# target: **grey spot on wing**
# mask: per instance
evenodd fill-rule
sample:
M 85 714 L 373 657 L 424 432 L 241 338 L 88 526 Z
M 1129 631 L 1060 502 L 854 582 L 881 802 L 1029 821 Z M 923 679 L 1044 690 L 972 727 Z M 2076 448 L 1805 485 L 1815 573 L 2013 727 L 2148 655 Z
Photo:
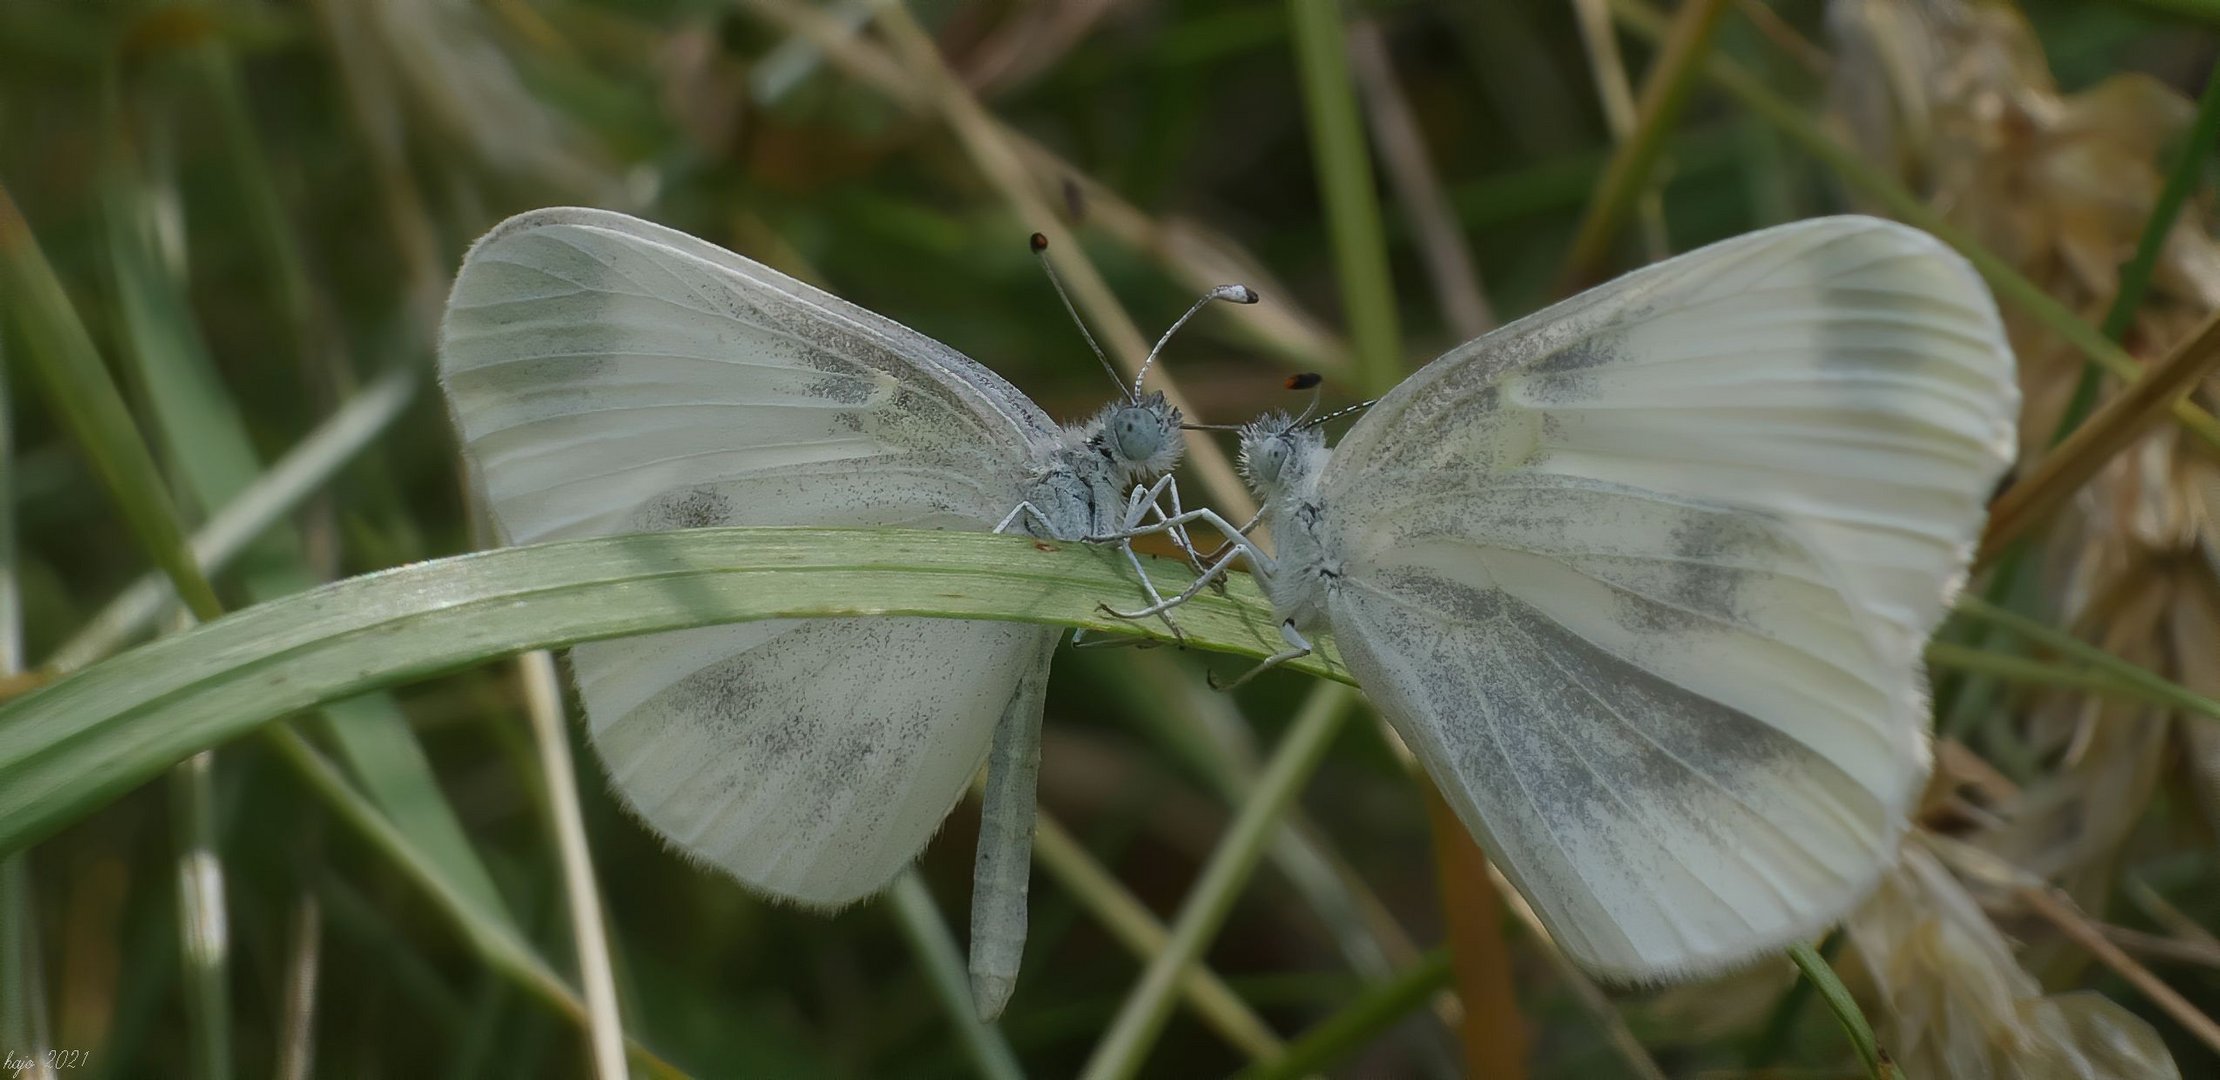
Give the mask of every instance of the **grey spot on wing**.
M 860 772 L 875 752 L 875 742 L 858 731 L 850 728 L 834 740 L 824 754 L 823 767 L 825 772 L 834 776 L 851 776 Z M 906 741 L 899 738 L 892 740 L 896 745 L 904 745 Z M 896 724 L 896 730 L 905 730 L 910 725 Z
M 910 775 L 921 755 L 936 752 L 939 733 L 927 710 L 945 697 L 939 689 L 952 681 L 998 677 L 995 671 L 949 671 L 940 656 L 919 656 L 904 648 L 920 625 L 946 625 L 956 636 L 973 632 L 973 625 L 890 618 L 809 620 L 746 653 L 706 667 L 671 685 L 642 707 L 640 719 L 695 726 L 713 743 L 729 746 L 744 768 L 724 770 L 713 801 L 732 806 L 775 797 L 788 819 L 824 828 L 823 849 L 807 858 L 831 858 L 842 848 L 870 849 L 899 801 L 886 795 L 887 782 Z M 917 687 L 915 696 L 889 697 L 889 687 Z M 1024 631 L 1014 628 L 989 639 L 1013 638 Z M 734 827 L 753 828 L 747 820 L 736 820 Z
M 698 486 L 664 492 L 649 499 L 635 512 L 632 523 L 640 531 L 663 531 L 724 525 L 734 523 L 733 505 L 730 497 L 712 487 Z
M 1384 575 L 1377 583 L 1394 601 L 1367 599 L 1360 632 L 1340 635 L 1358 678 L 1402 729 L 1414 713 L 1428 718 L 1425 742 L 1438 742 L 1460 784 L 1487 806 L 1522 792 L 1533 804 L 1538 827 L 1602 844 L 1670 817 L 1674 828 L 1712 829 L 1718 794 L 1753 803 L 1801 770 L 1827 770 L 1816 782 L 1870 802 L 1872 795 L 1787 733 L 1757 718 L 1678 685 L 1597 646 L 1511 596 L 1410 567 Z
M 1751 556 L 1782 551 L 1783 546 L 1766 519 L 1751 512 L 1692 508 L 1680 514 L 1671 531 L 1670 559 L 1659 563 L 1661 581 L 1656 583 L 1654 599 L 1641 593 L 1650 592 L 1648 580 L 1635 581 L 1617 592 L 1619 622 L 1631 628 L 1650 632 L 1727 633 L 1748 621 L 1742 609 L 1742 591 L 1759 573 L 1748 568 Z
M 1592 373 L 1580 371 L 1528 376 L 1520 384 L 1528 401 L 1545 407 L 1555 405 L 1574 405 L 1593 399 L 1601 388 L 1601 380 Z
M 867 374 L 860 370 L 834 372 L 831 376 L 811 382 L 804 390 L 808 396 L 838 404 L 859 407 L 869 404 L 874 398 L 876 389 Z M 819 354 L 811 354 L 804 359 L 808 366 L 821 370 L 830 365 L 830 359 Z
M 1596 646 L 1521 603 L 1505 606 L 1505 619 L 1517 637 L 1547 654 L 1547 661 L 1530 668 L 1536 677 L 1524 683 L 1537 721 L 1555 715 L 1570 731 L 1611 732 L 1613 737 L 1584 739 L 1583 750 L 1600 753 L 1599 771 L 1629 778 L 1640 788 L 1667 793 L 1708 783 L 1743 792 L 1755 791 L 1772 775 L 1813 756 L 1807 748 L 1771 725 L 1648 672 Z
M 1580 372 L 1618 362 L 1624 354 L 1623 335 L 1606 334 L 1574 340 L 1541 356 L 1525 367 L 1526 373 L 1536 376 L 1562 375 Z

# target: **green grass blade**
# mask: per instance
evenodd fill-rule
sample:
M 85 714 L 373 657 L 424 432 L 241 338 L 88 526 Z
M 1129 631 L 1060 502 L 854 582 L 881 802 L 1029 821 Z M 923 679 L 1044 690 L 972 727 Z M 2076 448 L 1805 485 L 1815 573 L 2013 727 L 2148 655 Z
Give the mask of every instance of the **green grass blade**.
M 980 1075 L 991 1080 L 1020 1080 L 1024 1075 L 1015 1055 L 999 1029 L 979 1019 L 974 1007 L 965 961 L 948 926 L 914 867 L 897 876 L 889 896 L 900 929 L 927 971 L 928 982 L 942 1004 Z
M 1294 1080 L 1327 1070 L 1424 1005 L 1432 995 L 1452 984 L 1453 972 L 1447 950 L 1429 952 L 1420 963 L 1387 982 L 1371 987 L 1361 998 L 1296 1040 L 1283 1056 L 1238 1073 L 1239 1080 Z
M 176 512 L 156 466 L 87 331 L 6 189 L 0 186 L 0 309 L 17 323 L 27 344 L 28 366 L 38 375 L 55 409 L 82 448 L 144 549 L 171 579 L 190 610 L 204 620 L 221 613 L 215 594 L 192 560 Z
M 2195 692 L 2148 669 L 2117 657 L 2068 633 L 1982 599 L 1962 596 L 1954 610 L 1959 614 L 2058 652 L 2066 659 L 2082 665 L 2116 690 L 2210 720 L 2220 720 L 2220 702 Z
M 1930 666 L 1987 675 L 2000 681 L 2108 694 L 2127 701 L 2178 709 L 2210 719 L 2220 720 L 2220 703 L 2181 688 L 2176 692 L 2155 690 L 2106 670 L 2085 666 L 2076 666 L 1943 642 L 1931 643 L 1926 654 Z
M 1761 1070 L 1773 1065 L 1787 1049 L 1802 1012 L 1816 994 L 1816 984 L 1807 979 L 1797 979 L 1777 1000 L 1751 1043 L 1745 1064 L 1752 1070 Z M 1839 928 L 1823 939 L 1816 951 L 1823 961 L 1832 960 L 1844 939 Z
M 265 272 L 255 275 L 257 287 L 270 290 L 270 298 L 288 333 L 286 352 L 303 357 L 312 346 L 312 303 L 304 261 L 291 229 L 275 178 L 271 174 L 261 139 L 256 131 L 231 51 L 217 39 L 203 43 L 187 61 L 188 69 L 203 84 L 215 133 L 229 164 L 229 176 L 236 186 L 232 194 Z
M 583 1027 L 587 1021 L 587 1009 L 577 990 L 565 982 L 536 952 L 512 924 L 489 917 L 466 897 L 455 891 L 452 882 L 402 833 L 343 778 L 338 769 L 292 730 L 280 726 L 267 729 L 268 743 L 318 795 L 323 804 L 424 892 L 486 965 Z M 677 1070 L 632 1038 L 626 1041 L 634 1063 L 651 1076 L 679 1076 Z
M 1341 9 L 1337 0 L 1290 0 L 1288 9 L 1314 159 L 1356 359 L 1355 373 L 1365 394 L 1383 393 L 1401 377 L 1402 363 L 1397 314 L 1368 143 L 1364 132 L 1344 38 Z
M 1102 600 L 1132 596 L 1136 587 L 1109 552 L 971 532 L 774 529 L 703 530 L 605 538 L 505 549 L 400 567 L 266 603 L 104 661 L 0 708 L 0 851 L 12 850 L 96 808 L 192 753 L 227 741 L 281 716 L 329 701 L 532 649 L 563 647 L 580 641 L 760 618 L 885 614 L 1005 619 L 1161 636 L 1161 628 L 1115 620 L 1096 609 Z M 1247 580 L 1236 580 L 1225 598 L 1206 594 L 1180 610 L 1188 644 L 1261 658 L 1278 642 L 1268 604 Z M 1343 680 L 1349 677 L 1328 649 L 1289 667 Z
M 1830 965 L 1807 943 L 1798 943 L 1790 948 L 1789 956 L 1843 1027 L 1869 1078 L 1879 1080 L 1897 1075 L 1880 1050 L 1869 1022 L 1848 991 L 1839 980 Z
M 399 369 L 384 376 L 353 397 L 244 491 L 216 512 L 190 539 L 193 555 L 204 574 L 215 574 L 227 566 L 255 540 L 317 491 L 398 419 L 414 394 L 421 377 Z M 47 666 L 65 674 L 110 655 L 143 633 L 176 604 L 175 591 L 161 574 L 150 574 L 123 591 L 46 660 Z
M 209 509 L 230 505 L 260 482 L 264 473 L 239 410 L 206 349 L 180 282 L 158 263 L 138 223 L 150 198 L 121 176 L 111 182 L 108 218 L 110 264 L 116 279 L 127 356 L 145 392 L 154 431 L 192 502 Z M 491 911 L 505 911 L 501 896 L 436 781 L 428 759 L 397 704 L 380 694 L 333 704 L 322 722 L 355 776 L 381 808 L 455 878 L 461 889 Z M 300 538 L 288 524 L 280 522 L 243 554 L 242 583 L 249 599 L 258 602 L 305 591 L 315 585 Z

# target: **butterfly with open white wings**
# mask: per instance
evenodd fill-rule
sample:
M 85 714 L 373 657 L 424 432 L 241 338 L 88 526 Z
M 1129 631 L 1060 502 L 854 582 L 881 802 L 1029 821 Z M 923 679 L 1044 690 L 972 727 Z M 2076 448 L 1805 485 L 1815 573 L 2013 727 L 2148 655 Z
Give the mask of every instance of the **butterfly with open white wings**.
M 616 212 L 557 207 L 509 218 L 471 248 L 457 277 L 441 330 L 441 377 L 473 476 L 508 543 L 707 526 L 794 525 L 1023 530 L 1054 540 L 1112 537 L 1136 523 L 1163 488 L 1133 485 L 1168 474 L 1181 450 L 1178 413 L 1161 396 L 1131 391 L 1086 424 L 1063 428 L 995 373 L 927 337 L 697 238 Z M 679 849 L 765 893 L 815 907 L 838 907 L 879 891 L 918 854 L 992 750 L 974 895 L 972 966 L 979 1011 L 990 1019 L 1006 1002 L 1022 948 L 1040 722 L 1055 630 L 1012 623 L 902 617 L 764 621 L 581 644 L 570 661 L 595 745 L 623 802 Z M 1254 301 L 1245 288 L 1229 285 L 1200 300 Z
M 1991 490 L 2012 456 L 2018 401 L 2013 359 L 1988 290 L 1964 261 L 1923 232 L 1873 218 L 1839 217 L 1800 222 L 1731 239 L 1628 275 L 1450 351 L 1382 397 L 1332 450 L 1315 422 L 1273 414 L 1242 430 L 1243 467 L 1264 504 L 1275 552 L 1244 542 L 1289 643 L 1270 663 L 1308 653 L 1307 630 L 1328 628 L 1357 681 L 1567 951 L 1589 969 L 1621 981 L 1645 982 L 1712 973 L 1778 950 L 1835 922 L 1871 888 L 1898 842 L 1929 763 L 1923 646 L 1962 582 Z

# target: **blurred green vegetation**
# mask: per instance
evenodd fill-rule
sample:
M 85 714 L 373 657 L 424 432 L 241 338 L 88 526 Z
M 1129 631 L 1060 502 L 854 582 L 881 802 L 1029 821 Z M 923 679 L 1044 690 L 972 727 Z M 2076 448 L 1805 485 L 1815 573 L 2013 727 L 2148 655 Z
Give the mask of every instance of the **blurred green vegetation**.
M 1111 392 L 1025 247 L 1024 221 L 924 99 L 898 100 L 869 76 L 874 63 L 922 95 L 931 78 L 874 28 L 846 63 L 807 43 L 783 11 L 865 23 L 872 5 L 677 0 L 312 0 L 296 3 L 3 0 L 0 20 L 0 180 L 65 290 L 69 311 L 0 311 L 19 664 L 42 664 L 150 568 L 163 542 L 126 522 L 98 448 L 29 361 L 72 312 L 130 411 L 129 433 L 189 532 L 382 377 L 415 387 L 412 401 L 213 581 L 227 608 L 475 545 L 430 351 L 446 280 L 469 241 L 509 212 L 579 202 L 638 212 L 809 278 L 985 361 L 1063 418 L 1088 412 Z M 342 703 L 295 724 L 299 737 L 243 741 L 216 752 L 209 772 L 135 790 L 14 858 L 0 884 L 1 1052 L 36 1020 L 54 1047 L 89 1050 L 94 1075 L 272 1074 L 296 1060 L 327 1076 L 586 1075 L 584 1032 L 546 988 L 577 971 L 561 871 L 515 666 L 504 662 Z M 1374 318 L 1406 369 L 1464 338 L 1432 288 L 1428 242 L 1467 249 L 1492 310 L 1507 319 L 1555 298 L 1568 246 L 1615 151 L 1572 5 L 1552 0 L 1349 4 L 1341 14 L 1377 29 L 1457 235 L 1434 232 L 1376 161 L 1392 311 L 1344 317 L 1346 243 L 1323 199 L 1292 12 L 1300 3 L 929 0 L 909 7 L 991 115 L 1064 161 L 1032 177 L 1137 324 L 1151 336 L 1213 279 L 1247 278 L 1265 293 L 1265 311 L 1200 318 L 1165 363 L 1204 421 L 1235 422 L 1279 401 L 1279 375 L 1316 368 L 1348 399 L 1377 373 L 1350 363 L 1349 326 Z M 619 810 L 572 724 L 575 764 L 627 1032 L 677 1069 L 704 1076 L 958 1076 L 980 1071 L 890 901 L 828 916 L 777 907 L 679 859 Z M 1369 722 L 1345 723 L 1303 793 L 1292 854 L 1277 842 L 1203 960 L 1286 1043 L 1357 1003 L 1379 1015 L 1324 1057 L 1337 1076 L 1455 1075 L 1459 1030 L 1424 992 L 1448 979 L 1427 815 L 1406 771 Z M 1199 689 L 1204 654 L 1063 651 L 1051 686 L 1042 803 L 1131 895 L 1168 922 L 1310 685 L 1281 675 L 1228 702 Z M 1757 114 L 1700 80 L 1652 172 L 1670 249 L 1853 205 L 1841 178 Z M 1030 1075 L 1076 1073 L 1143 967 L 1059 877 L 1036 868 L 1026 974 L 999 1031 Z M 1777 1009 L 1790 977 L 1784 964 L 1714 990 L 1619 992 L 1613 1010 L 1669 1075 L 1739 1069 L 1770 1022 L 1778 1065 L 1848 1076 L 1856 1061 L 1823 1008 Z M 2135 69 L 2195 96 L 2211 64 L 2220 8 L 2192 0 L 2108 5 L 2045 0 L 2025 8 L 2064 89 Z M 1636 1075 L 1581 985 L 1506 918 L 1520 1015 L 1491 1021 L 1526 1034 L 1533 1076 Z M 2212 817 L 2172 785 L 2150 813 L 2131 877 L 2170 899 L 2192 928 L 2220 926 Z M 1828 44 L 1822 4 L 1783 0 L 1762 25 L 1731 4 L 1708 54 L 1730 58 L 1825 127 L 1823 82 L 1780 38 Z M 198 845 L 220 863 L 227 963 L 212 975 L 180 939 L 179 853 Z M 2189 1077 L 2220 1073 L 2220 1058 L 2107 967 L 2048 964 L 2045 991 L 2093 987 L 2153 1023 Z M 1253 1064 L 1215 1025 L 1181 1007 L 1148 1058 L 1148 1076 L 1223 1075 Z M 920 863 L 941 912 L 964 910 L 976 813 L 965 803 Z M 2190 1006 L 2220 1011 L 2220 969 L 2149 959 Z M 419 874 L 359 824 L 385 819 L 425 857 Z M 1610 246 L 1615 269 L 1647 261 L 1637 224 Z M 2126 910 L 2103 913 L 2142 932 L 2195 936 Z M 1654 57 L 1644 35 L 1619 35 L 1633 73 Z M 426 899 L 426 875 L 453 888 L 453 905 Z M 467 927 L 514 935 L 513 956 Z M 313 1010 L 288 1011 L 312 971 Z

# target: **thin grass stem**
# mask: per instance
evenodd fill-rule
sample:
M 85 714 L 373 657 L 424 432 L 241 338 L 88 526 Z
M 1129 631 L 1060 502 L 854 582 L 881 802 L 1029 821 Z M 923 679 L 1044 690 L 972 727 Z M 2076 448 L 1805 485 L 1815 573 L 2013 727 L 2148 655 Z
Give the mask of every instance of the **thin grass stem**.
M 1990 563 L 2060 507 L 2117 455 L 2131 447 L 2165 417 L 2166 411 L 2197 387 L 2220 363 L 2220 312 L 2215 314 L 2109 401 L 1992 503 L 1989 523 L 1974 561 L 1977 569 Z
M 999 190 L 1018 220 L 1049 239 L 1048 257 L 1055 261 L 1076 302 L 1100 330 L 1111 355 L 1127 374 L 1137 374 L 1150 345 L 1060 215 L 1051 210 L 1036 180 L 1013 144 L 960 80 L 946 66 L 935 44 L 901 4 L 883 0 L 878 4 L 880 24 L 907 65 L 919 74 L 918 82 L 930 88 L 930 98 L 942 119 L 956 134 L 982 175 Z M 1202 480 L 1216 508 L 1238 521 L 1253 515 L 1256 504 L 1220 445 L 1202 432 L 1187 432 L 1188 462 Z M 1155 370 L 1155 384 L 1184 415 L 1199 415 L 1168 371 Z
M 30 851 L 19 851 L 0 858 L 0 1048 L 23 1048 L 30 1064 L 22 1080 L 54 1080 L 44 1052 L 50 1048 L 45 1019 L 45 992 Z M 18 675 L 25 656 L 17 559 L 15 468 L 15 421 L 5 356 L 0 354 L 0 679 Z
M 1034 856 L 1095 920 L 1144 964 L 1164 948 L 1170 936 L 1163 924 L 1065 829 L 1044 811 L 1037 817 Z M 1186 971 L 1179 990 L 1196 1015 L 1233 1046 L 1255 1061 L 1274 1059 L 1286 1051 L 1285 1043 L 1207 966 L 1199 962 Z
M 1789 957 L 1841 1025 L 1870 1080 L 1888 1080 L 1899 1075 L 1878 1045 L 1870 1023 L 1827 961 L 1818 954 L 1809 943 L 1798 943 L 1788 950 Z
M 1350 1005 L 1304 1034 L 1281 1055 L 1237 1073 L 1238 1080 L 1291 1080 L 1325 1072 L 1416 1011 L 1421 1010 L 1432 995 L 1452 984 L 1453 976 L 1448 949 L 1436 949 L 1424 955 L 1420 962 L 1388 981 L 1374 985 Z
M 2220 1053 L 2220 1024 L 2111 942 L 2063 891 L 2035 882 L 2018 888 L 2016 896 L 2134 987 L 2196 1039 L 2215 1053 Z
M 2209 719 L 2220 719 L 2220 703 L 2082 640 L 2071 634 L 1978 598 L 1961 596 L 1956 612 L 2048 648 L 2101 673 L 2117 687 L 2138 694 L 2154 702 Z
M 1278 817 L 1317 766 L 1355 698 L 1347 687 L 1329 684 L 1314 688 L 1268 764 L 1253 795 L 1240 808 L 1173 922 L 1170 941 L 1156 956 L 1126 999 L 1082 1073 L 1089 1080 L 1113 1080 L 1138 1074 L 1168 1015 L 1183 972 L 1198 960 L 1256 866 Z
M 526 711 L 545 780 L 547 824 L 555 840 L 588 1022 L 587 1029 L 595 1074 L 603 1080 L 625 1080 L 624 1028 L 619 1013 L 601 898 L 584 824 L 563 710 L 560 679 L 552 654 L 535 650 L 518 658 Z
M 997 1027 L 980 1020 L 974 1006 L 968 972 L 955 939 L 914 867 L 897 876 L 889 895 L 900 930 L 924 965 L 930 985 L 978 1072 L 991 1080 L 1022 1080 L 1024 1074 L 1013 1051 Z
M 1638 203 L 1670 134 L 1710 57 L 1710 53 L 1729 0 L 1686 0 L 1663 33 L 1660 52 L 1643 81 L 1632 133 L 1621 141 L 1593 194 L 1567 253 L 1559 279 L 1559 293 L 1570 293 L 1591 283 L 1600 272 L 1609 249 L 1629 211 Z
M 170 771 L 169 781 L 175 844 L 178 850 L 176 867 L 177 909 L 191 1073 L 207 1080 L 225 1080 L 235 1074 L 231 1040 L 233 1024 L 229 987 L 230 921 L 225 900 L 227 875 L 217 849 L 213 805 L 213 751 L 202 751 Z
M 1298 80 L 1302 89 L 1315 170 L 1318 178 L 1345 312 L 1355 350 L 1357 380 L 1366 396 L 1382 394 L 1402 376 L 1402 358 L 1395 299 L 1375 185 L 1338 0 L 1288 0 Z
M 315 1075 L 315 1043 L 318 994 L 322 976 L 323 917 L 314 889 L 303 887 L 295 900 L 287 935 L 287 960 L 283 990 L 283 1006 L 274 1073 L 282 1080 L 308 1080 Z

